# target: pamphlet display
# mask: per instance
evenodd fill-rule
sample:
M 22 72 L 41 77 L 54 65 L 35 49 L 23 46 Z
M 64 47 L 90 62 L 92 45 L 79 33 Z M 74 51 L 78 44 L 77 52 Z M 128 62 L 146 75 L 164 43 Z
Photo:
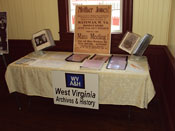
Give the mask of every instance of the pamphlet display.
M 84 73 L 67 72 L 61 71 L 53 71 L 52 74 L 52 80 L 54 99 L 54 103 L 57 104 L 65 105 L 70 106 L 80 107 L 84 108 L 99 109 L 98 99 L 98 74 Z
M 75 53 L 87 53 L 106 54 L 110 54 L 110 50 L 111 34 L 111 5 L 77 5 L 76 8 L 75 30 L 74 37 L 74 45 L 73 49 Z
M 7 12 L 0 12 L 0 55 L 4 54 L 8 54 L 9 51 L 8 46 L 7 30 Z

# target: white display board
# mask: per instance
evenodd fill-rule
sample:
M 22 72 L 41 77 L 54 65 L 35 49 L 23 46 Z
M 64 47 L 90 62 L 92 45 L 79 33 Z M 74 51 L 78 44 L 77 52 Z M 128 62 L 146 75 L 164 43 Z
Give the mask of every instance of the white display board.
M 71 106 L 78 107 L 95 109 L 99 109 L 98 96 L 98 74 L 84 73 L 67 72 L 61 71 L 53 71 L 52 74 L 52 79 L 54 98 L 54 103 L 57 104 Z

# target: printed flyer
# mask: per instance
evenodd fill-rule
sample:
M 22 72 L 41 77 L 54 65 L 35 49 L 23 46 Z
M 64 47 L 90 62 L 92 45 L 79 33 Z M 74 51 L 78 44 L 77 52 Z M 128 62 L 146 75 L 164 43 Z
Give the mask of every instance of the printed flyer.
M 110 54 L 111 33 L 111 5 L 77 5 L 76 8 L 75 24 L 74 43 L 74 52 L 81 53 L 95 53 L 106 54 Z

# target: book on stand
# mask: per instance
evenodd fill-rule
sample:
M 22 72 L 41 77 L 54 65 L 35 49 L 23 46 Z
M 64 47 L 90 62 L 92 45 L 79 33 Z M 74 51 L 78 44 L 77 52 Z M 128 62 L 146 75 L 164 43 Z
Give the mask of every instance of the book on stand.
M 145 51 L 147 48 L 149 44 L 153 38 L 153 36 L 149 34 L 145 34 L 143 38 L 139 41 L 139 43 L 137 47 L 133 52 L 133 54 L 138 56 L 142 56 Z
M 150 34 L 145 34 L 141 39 L 140 35 L 136 34 L 132 32 L 127 32 L 121 42 L 119 46 L 119 48 L 127 52 L 132 55 L 141 56 L 142 56 L 145 51 L 153 38 L 154 37 Z

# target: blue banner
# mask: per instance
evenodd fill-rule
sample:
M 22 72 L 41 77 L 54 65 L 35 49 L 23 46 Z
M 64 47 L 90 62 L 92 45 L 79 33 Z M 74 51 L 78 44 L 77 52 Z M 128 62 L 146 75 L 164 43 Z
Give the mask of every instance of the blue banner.
M 75 88 L 85 89 L 84 74 L 79 74 L 65 73 L 66 85 L 66 87 L 70 87 Z

